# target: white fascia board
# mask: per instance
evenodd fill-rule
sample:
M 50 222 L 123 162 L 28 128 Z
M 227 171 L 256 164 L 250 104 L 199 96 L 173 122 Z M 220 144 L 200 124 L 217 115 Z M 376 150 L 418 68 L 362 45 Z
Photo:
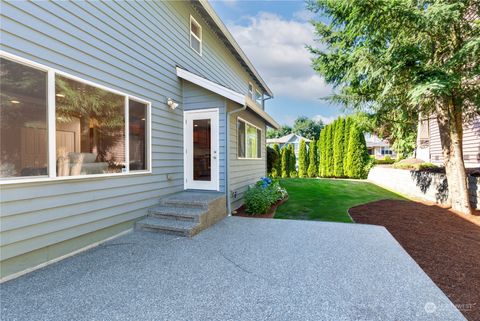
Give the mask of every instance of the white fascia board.
M 177 76 L 181 78 L 197 85 L 221 96 L 229 99 L 242 105 L 245 105 L 245 100 L 244 95 L 223 86 L 199 76 L 179 67 L 176 67 Z

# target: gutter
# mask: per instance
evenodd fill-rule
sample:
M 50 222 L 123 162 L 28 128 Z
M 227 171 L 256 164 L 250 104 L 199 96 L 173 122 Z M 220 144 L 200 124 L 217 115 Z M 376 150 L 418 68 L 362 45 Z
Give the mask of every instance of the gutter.
M 226 124 L 227 122 L 226 129 L 226 142 L 225 146 L 226 150 L 226 155 L 225 160 L 226 164 L 226 175 L 225 180 L 226 190 L 227 196 L 226 194 L 228 216 L 231 216 L 232 212 L 231 205 L 231 194 L 229 181 L 230 173 L 230 168 L 229 164 L 230 156 L 230 118 L 233 114 L 246 110 L 247 106 L 245 102 L 242 107 L 233 110 L 226 113 Z M 227 105 L 226 108 L 228 108 Z

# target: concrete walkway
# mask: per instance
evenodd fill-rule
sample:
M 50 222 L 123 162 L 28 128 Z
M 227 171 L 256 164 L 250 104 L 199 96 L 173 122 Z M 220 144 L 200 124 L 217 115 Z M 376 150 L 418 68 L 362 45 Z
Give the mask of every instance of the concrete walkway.
M 241 218 L 229 217 L 191 239 L 145 232 L 135 232 L 63 261 L 1 285 L 1 320 L 136 320 L 336 320 L 465 320 L 461 314 L 384 228 L 369 225 Z

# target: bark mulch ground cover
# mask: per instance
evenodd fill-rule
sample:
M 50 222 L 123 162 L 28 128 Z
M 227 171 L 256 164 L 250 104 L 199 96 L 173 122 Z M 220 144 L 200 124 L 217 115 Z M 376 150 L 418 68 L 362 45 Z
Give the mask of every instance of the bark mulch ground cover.
M 429 276 L 469 320 L 480 320 L 480 217 L 467 218 L 450 210 L 438 206 L 409 201 L 389 200 L 384 200 L 353 207 L 348 211 L 355 222 L 385 226 L 388 230 Z M 479 210 L 476 215 L 480 215 Z

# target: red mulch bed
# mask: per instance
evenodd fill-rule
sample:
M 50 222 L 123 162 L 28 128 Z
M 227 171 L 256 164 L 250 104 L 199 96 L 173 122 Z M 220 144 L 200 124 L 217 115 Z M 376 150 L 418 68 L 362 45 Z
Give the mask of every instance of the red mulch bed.
M 245 208 L 245 206 L 243 205 L 231 214 L 234 216 L 246 217 L 253 218 L 273 218 L 275 214 L 277 208 L 288 200 L 288 197 L 284 199 L 279 201 L 273 205 L 272 206 L 267 212 L 266 214 L 256 214 L 254 215 L 246 213 Z
M 355 222 L 385 226 L 388 230 L 437 285 L 469 320 L 480 320 L 480 217 L 467 218 L 447 209 L 433 205 L 407 201 L 382 200 L 351 208 L 349 212 Z

